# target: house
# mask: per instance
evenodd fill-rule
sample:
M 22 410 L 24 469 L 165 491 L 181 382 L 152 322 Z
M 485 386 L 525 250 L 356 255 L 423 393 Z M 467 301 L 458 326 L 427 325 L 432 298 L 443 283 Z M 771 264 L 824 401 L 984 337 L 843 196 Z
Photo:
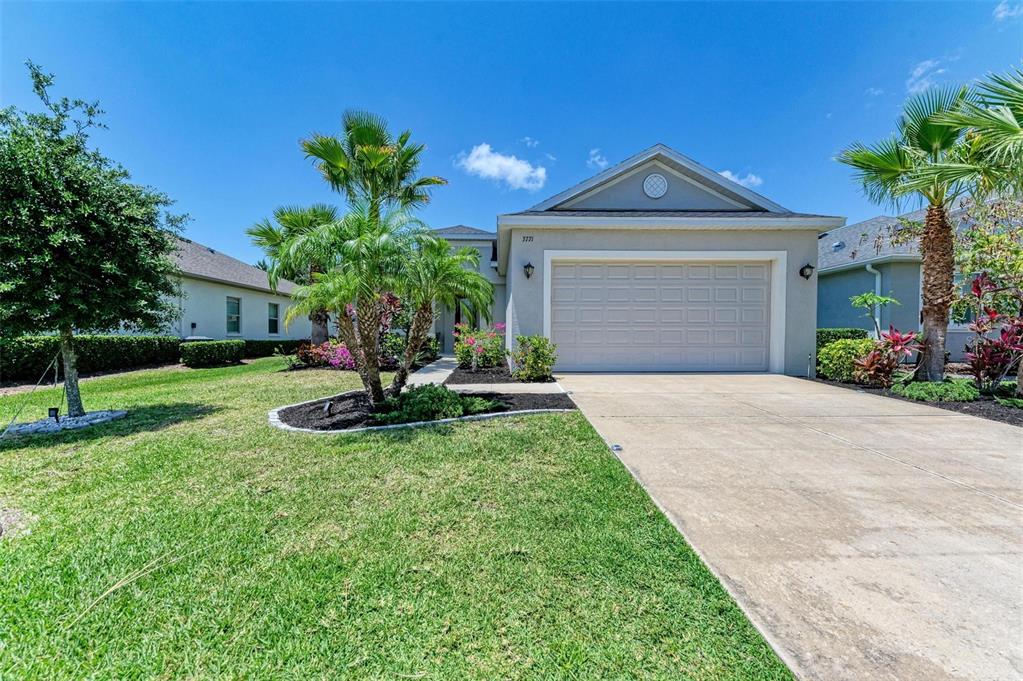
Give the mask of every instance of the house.
M 659 143 L 524 211 L 498 216 L 496 236 L 465 232 L 457 237 L 494 253 L 494 277 L 502 293 L 495 297 L 494 318 L 506 322 L 509 349 L 519 334 L 549 336 L 557 345 L 560 371 L 737 371 L 805 374 L 813 354 L 818 292 L 809 267 L 817 263 L 817 234 L 845 224 L 841 217 L 795 213 Z
M 310 336 L 310 321 L 305 318 L 296 319 L 289 327 L 285 327 L 285 316 L 291 301 L 289 295 L 296 285 L 289 281 L 279 280 L 276 293 L 270 286 L 266 272 L 260 269 L 201 244 L 187 239 L 180 239 L 174 256 L 181 271 L 181 295 L 178 301 L 179 315 L 171 324 L 168 331 L 183 338 L 194 336 L 216 339 L 236 338 L 253 340 L 274 339 L 304 339 Z
M 898 235 L 907 222 L 922 222 L 926 214 L 926 208 L 896 217 L 884 215 L 828 231 L 820 236 L 818 244 L 818 326 L 823 327 L 857 327 L 874 331 L 872 317 L 850 305 L 850 297 L 866 292 L 893 297 L 901 304 L 887 306 L 876 312 L 880 328 L 886 329 L 892 326 L 901 331 L 921 330 L 921 260 L 918 239 L 900 239 Z M 966 324 L 951 323 L 946 338 L 946 348 L 953 360 L 961 360 L 967 343 L 974 336 Z

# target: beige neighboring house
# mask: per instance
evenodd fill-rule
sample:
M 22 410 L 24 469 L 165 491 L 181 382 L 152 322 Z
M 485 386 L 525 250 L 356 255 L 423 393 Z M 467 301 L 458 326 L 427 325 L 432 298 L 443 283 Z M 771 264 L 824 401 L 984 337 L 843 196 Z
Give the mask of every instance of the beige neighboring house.
M 509 348 L 517 334 L 547 336 L 557 344 L 560 371 L 637 371 L 764 372 L 806 375 L 814 353 L 817 309 L 817 281 L 807 266 L 817 267 L 819 233 L 842 226 L 845 218 L 793 212 L 660 143 L 522 212 L 498 216 L 494 268 L 502 293 L 495 301 L 494 319 L 507 321 Z
M 191 240 L 179 238 L 179 247 L 175 256 L 182 273 L 182 292 L 178 304 L 180 313 L 168 331 L 183 338 L 200 337 L 216 339 L 247 339 L 251 340 L 306 339 L 310 337 L 311 325 L 307 318 L 296 319 L 287 329 L 284 323 L 286 312 L 291 303 L 289 294 L 296 287 L 291 281 L 279 281 L 277 293 L 271 289 L 266 273 L 261 269 Z

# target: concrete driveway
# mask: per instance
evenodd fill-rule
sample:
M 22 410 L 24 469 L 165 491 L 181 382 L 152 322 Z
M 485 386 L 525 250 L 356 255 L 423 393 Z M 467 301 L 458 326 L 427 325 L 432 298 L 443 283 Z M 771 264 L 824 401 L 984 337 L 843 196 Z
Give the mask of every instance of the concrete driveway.
M 557 379 L 608 443 L 622 446 L 618 455 L 701 556 L 797 675 L 807 679 L 1023 679 L 1023 429 L 934 408 L 777 375 L 625 375 L 569 374 Z

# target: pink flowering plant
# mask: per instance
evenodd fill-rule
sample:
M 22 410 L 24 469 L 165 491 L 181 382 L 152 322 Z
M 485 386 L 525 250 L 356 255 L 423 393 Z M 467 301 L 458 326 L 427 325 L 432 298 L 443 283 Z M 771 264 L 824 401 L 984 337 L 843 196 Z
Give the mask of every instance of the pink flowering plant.
M 991 394 L 996 393 L 1003 382 L 1012 371 L 1018 371 L 1020 363 L 1023 359 L 1023 317 L 1001 313 L 993 307 L 995 297 L 1002 291 L 984 272 L 973 280 L 970 293 L 975 311 L 975 319 L 969 326 L 975 335 L 964 355 L 973 373 L 976 386 L 980 391 Z
M 490 368 L 498 366 L 505 360 L 506 354 L 504 334 L 505 325 L 499 323 L 490 328 L 482 329 L 474 329 L 466 324 L 458 324 L 455 328 L 455 354 L 460 367 L 474 371 L 484 368 Z
M 345 345 L 335 340 L 331 340 L 319 345 L 304 344 L 297 349 L 297 357 L 305 366 L 326 367 L 343 370 L 355 370 L 355 360 L 351 353 Z

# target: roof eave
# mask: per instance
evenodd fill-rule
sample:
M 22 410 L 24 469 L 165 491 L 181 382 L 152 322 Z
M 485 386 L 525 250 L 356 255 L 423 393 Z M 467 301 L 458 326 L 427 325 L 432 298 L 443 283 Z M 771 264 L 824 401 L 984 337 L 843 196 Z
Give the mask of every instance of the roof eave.
M 853 261 L 839 265 L 827 267 L 821 267 L 818 271 L 818 276 L 822 275 L 863 268 L 870 265 L 898 262 L 909 262 L 918 263 L 922 261 L 921 255 L 915 254 L 890 254 L 880 256 L 873 258 Z

